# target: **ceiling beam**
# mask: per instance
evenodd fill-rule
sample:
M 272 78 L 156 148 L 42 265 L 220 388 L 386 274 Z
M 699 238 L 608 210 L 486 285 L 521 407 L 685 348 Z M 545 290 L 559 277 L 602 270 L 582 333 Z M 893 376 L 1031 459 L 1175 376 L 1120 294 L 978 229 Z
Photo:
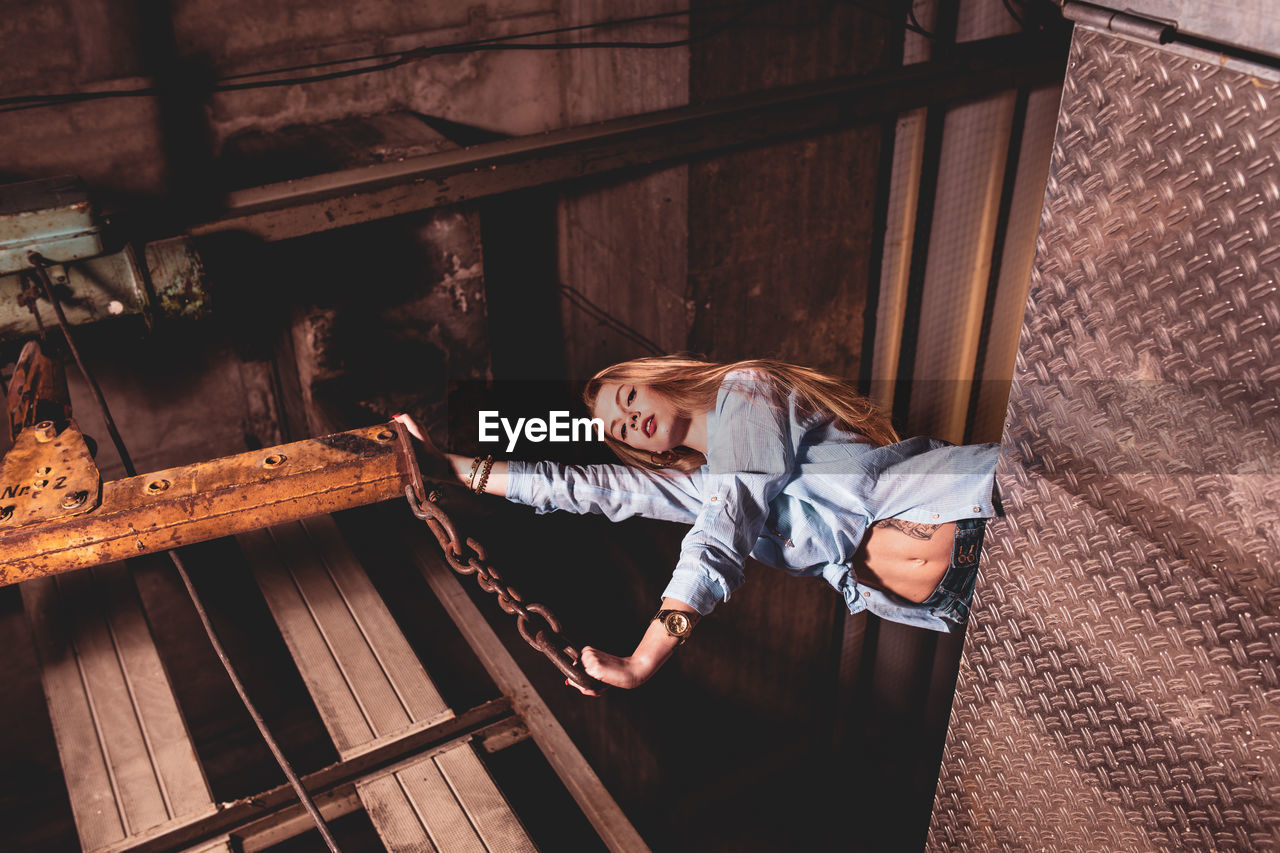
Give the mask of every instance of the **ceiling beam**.
M 917 107 L 967 100 L 1006 90 L 1061 81 L 1065 66 L 1065 46 L 1035 36 L 1013 35 L 960 44 L 946 60 L 915 64 L 890 71 L 836 78 L 499 141 L 399 161 L 345 170 L 228 193 L 226 209 L 216 218 L 190 228 L 195 235 L 229 232 L 247 233 L 271 242 L 420 210 L 440 207 L 524 189 L 633 169 L 672 164 L 725 151 L 825 133 Z

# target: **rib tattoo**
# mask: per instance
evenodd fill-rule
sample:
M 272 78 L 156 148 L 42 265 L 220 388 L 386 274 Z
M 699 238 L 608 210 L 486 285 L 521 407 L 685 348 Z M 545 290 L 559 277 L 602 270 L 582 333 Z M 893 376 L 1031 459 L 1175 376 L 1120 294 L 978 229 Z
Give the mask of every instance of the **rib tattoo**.
M 930 540 L 937 531 L 941 525 L 922 523 L 907 521 L 897 518 L 887 518 L 874 523 L 873 526 L 880 526 L 891 527 L 917 540 Z

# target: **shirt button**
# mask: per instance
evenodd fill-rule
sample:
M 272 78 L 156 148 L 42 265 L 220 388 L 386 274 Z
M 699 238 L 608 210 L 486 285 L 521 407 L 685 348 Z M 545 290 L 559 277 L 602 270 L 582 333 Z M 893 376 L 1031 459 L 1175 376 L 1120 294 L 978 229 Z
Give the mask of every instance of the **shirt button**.
M 940 516 L 941 515 L 936 513 L 932 515 L 932 518 L 936 519 L 940 517 Z
M 973 512 L 977 513 L 981 512 L 981 507 L 979 506 L 974 506 L 973 508 Z
M 711 502 L 716 502 L 718 498 L 716 496 L 712 496 L 710 499 Z

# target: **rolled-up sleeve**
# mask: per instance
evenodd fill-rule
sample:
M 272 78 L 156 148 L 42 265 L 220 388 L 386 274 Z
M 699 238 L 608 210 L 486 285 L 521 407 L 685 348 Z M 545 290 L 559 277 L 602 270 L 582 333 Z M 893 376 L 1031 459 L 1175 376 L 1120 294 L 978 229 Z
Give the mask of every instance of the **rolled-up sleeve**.
M 701 504 L 691 529 L 682 542 L 680 558 L 662 597 L 683 601 L 705 615 L 739 588 L 745 580 L 744 565 L 769 515 L 769 505 L 792 476 L 797 446 L 794 403 L 776 392 L 769 380 L 752 372 L 736 371 L 726 376 L 719 392 L 715 409 L 708 415 L 708 463 Z
M 698 481 L 702 474 L 688 475 L 674 473 L 667 475 L 619 464 L 574 466 L 545 461 L 537 462 L 510 461 L 508 465 L 507 499 L 532 507 L 540 514 L 561 510 L 581 514 L 592 513 L 601 514 L 615 521 L 637 516 L 692 523 L 700 508 Z

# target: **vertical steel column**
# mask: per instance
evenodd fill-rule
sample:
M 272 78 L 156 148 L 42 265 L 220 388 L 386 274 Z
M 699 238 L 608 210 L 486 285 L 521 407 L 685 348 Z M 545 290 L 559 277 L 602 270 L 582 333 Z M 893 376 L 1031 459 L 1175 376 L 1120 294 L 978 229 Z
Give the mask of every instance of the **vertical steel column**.
M 928 108 L 925 121 L 923 152 L 920 168 L 906 302 L 898 361 L 897 382 L 893 397 L 893 411 L 900 418 L 906 418 L 911 400 L 924 292 L 926 266 L 928 259 L 942 151 L 944 124 L 949 105 L 935 105 Z M 959 11 L 959 3 L 938 2 L 933 59 L 945 59 L 954 47 Z
M 1030 92 L 1025 86 L 1017 91 L 1007 150 L 995 233 L 991 250 L 990 269 L 985 296 L 983 315 L 973 372 L 974 380 L 970 390 L 965 436 L 967 442 L 974 441 L 973 428 L 981 398 L 983 368 L 985 364 L 994 318 L 999 283 L 1002 272 L 1002 260 L 1009 227 L 1009 219 L 1020 163 L 1020 154 Z

